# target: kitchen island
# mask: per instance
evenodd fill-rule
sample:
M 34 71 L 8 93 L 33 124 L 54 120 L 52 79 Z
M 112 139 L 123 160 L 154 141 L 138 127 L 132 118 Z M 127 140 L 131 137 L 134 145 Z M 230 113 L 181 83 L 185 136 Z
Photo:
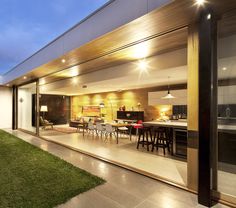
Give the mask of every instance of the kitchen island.
M 164 127 L 168 128 L 171 141 L 172 141 L 172 151 L 174 155 L 175 156 L 180 157 L 186 159 L 187 157 L 187 122 L 186 120 L 182 121 L 148 121 L 143 123 L 144 126 L 159 127 Z
M 219 124 L 218 127 L 218 158 L 219 162 L 222 162 L 234 165 L 236 165 L 236 124 Z M 177 121 L 151 121 L 143 122 L 144 126 L 161 127 L 166 127 L 170 129 L 172 133 L 173 143 L 173 151 L 176 156 L 180 156 L 186 158 L 187 156 L 187 121 L 181 121 L 175 120 Z

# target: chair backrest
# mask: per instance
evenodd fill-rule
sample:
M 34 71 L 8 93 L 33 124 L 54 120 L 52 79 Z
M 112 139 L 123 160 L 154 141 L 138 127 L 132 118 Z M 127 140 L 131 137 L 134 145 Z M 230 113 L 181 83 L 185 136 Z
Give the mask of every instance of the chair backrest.
M 101 123 L 99 122 L 97 123 L 96 124 L 96 128 L 98 131 L 102 131 L 103 129 L 103 127 Z
M 44 120 L 42 116 L 40 116 L 40 123 L 41 125 L 45 124 Z
M 90 130 L 94 130 L 94 124 L 92 122 L 88 122 L 88 129 Z
M 111 124 L 106 124 L 105 127 L 106 132 L 108 133 L 112 133 L 113 132 L 113 128 Z

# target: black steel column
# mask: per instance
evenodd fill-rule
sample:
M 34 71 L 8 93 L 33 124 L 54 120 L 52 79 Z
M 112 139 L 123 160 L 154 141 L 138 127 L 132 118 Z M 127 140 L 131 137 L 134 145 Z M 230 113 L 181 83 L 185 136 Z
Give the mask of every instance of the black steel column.
M 212 178 L 211 169 L 213 164 L 211 159 L 212 151 L 211 145 L 215 139 L 217 141 L 217 110 L 216 106 L 217 96 L 217 52 L 216 48 L 217 42 L 217 28 L 216 19 L 212 10 L 208 8 L 204 8 L 201 12 L 200 16 L 199 27 L 199 162 L 198 185 L 198 199 L 199 203 L 209 207 L 211 206 L 211 198 Z
M 12 89 L 12 129 L 15 130 L 18 128 L 18 101 L 17 103 L 18 99 L 18 90 L 17 86 L 13 86 Z

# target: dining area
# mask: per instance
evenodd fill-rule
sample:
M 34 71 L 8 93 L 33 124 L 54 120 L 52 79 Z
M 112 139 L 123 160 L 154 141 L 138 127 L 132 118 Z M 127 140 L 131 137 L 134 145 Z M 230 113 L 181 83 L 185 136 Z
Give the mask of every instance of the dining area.
M 187 155 L 187 121 L 183 119 L 181 120 L 165 120 L 146 121 L 138 120 L 116 119 L 112 121 L 107 121 L 96 117 L 92 118 L 82 118 L 78 121 L 70 121 L 70 127 L 76 127 L 78 132 L 82 133 L 83 137 L 87 138 L 92 137 L 102 141 L 102 142 L 115 141 L 117 145 L 122 141 L 126 141 L 131 143 L 135 143 L 134 149 L 138 150 L 142 149 L 142 151 L 152 152 L 157 152 L 159 155 L 171 157 L 178 157 L 186 161 Z

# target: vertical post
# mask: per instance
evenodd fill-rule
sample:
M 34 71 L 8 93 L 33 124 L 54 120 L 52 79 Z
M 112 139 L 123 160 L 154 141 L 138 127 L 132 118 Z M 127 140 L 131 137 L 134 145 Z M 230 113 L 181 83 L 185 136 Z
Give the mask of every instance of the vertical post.
M 39 121 L 40 111 L 39 100 L 40 96 L 39 95 L 39 80 L 37 80 L 36 83 L 36 99 L 35 106 L 36 104 L 35 108 L 36 114 L 35 112 L 36 118 L 35 117 L 36 121 L 36 134 L 38 137 L 40 133 L 39 130 L 39 124 L 40 126 Z
M 205 8 L 201 11 L 199 25 L 199 169 L 198 176 L 199 174 L 198 191 L 198 200 L 200 204 L 210 207 L 211 205 L 211 199 L 212 177 L 211 171 L 212 165 L 211 158 L 212 152 L 211 145 L 213 141 L 217 140 L 217 110 L 216 106 L 217 88 L 217 69 L 216 65 L 217 61 L 216 48 L 216 36 L 217 38 L 216 23 L 214 14 L 209 8 Z
M 12 89 L 12 130 L 16 130 L 18 127 L 18 90 L 17 86 L 13 86 Z
M 199 74 L 199 35 L 198 26 L 199 25 L 195 24 L 188 27 L 188 86 L 187 91 L 188 91 L 187 95 L 188 103 L 187 107 L 188 115 L 188 133 L 187 156 L 187 180 L 188 188 L 197 192 L 198 188 L 198 119 L 199 99 L 198 101 L 199 95 L 199 90 L 198 92 L 199 84 L 198 78 Z

